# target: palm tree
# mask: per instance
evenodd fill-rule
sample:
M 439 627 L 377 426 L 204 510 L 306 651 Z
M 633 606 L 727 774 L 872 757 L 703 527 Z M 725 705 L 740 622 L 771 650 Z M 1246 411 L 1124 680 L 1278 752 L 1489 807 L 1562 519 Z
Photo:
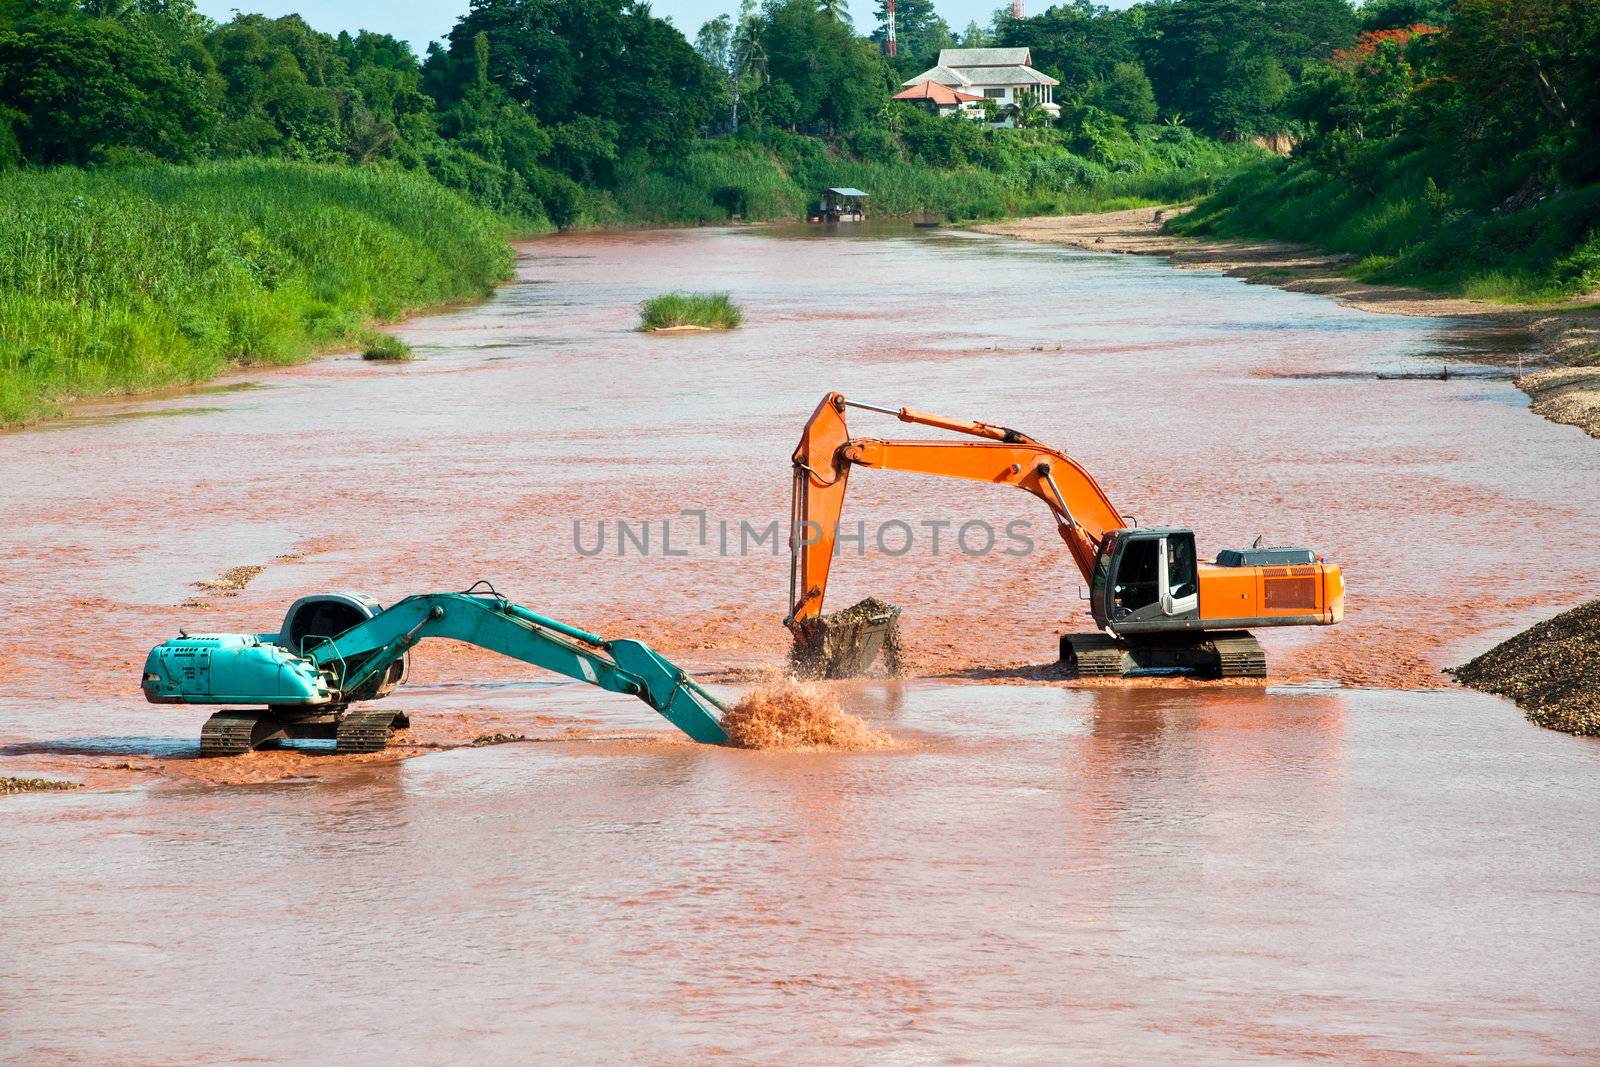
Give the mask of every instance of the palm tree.
M 746 87 L 753 91 L 768 82 L 768 59 L 759 32 L 760 24 L 754 16 L 754 4 L 747 1 L 732 42 L 732 106 L 732 130 L 737 133 L 739 125 L 739 109 Z
M 1014 125 L 1018 128 L 1030 128 L 1044 125 L 1050 121 L 1035 92 L 1019 93 L 1018 101 L 1013 110 Z
M 848 5 L 846 0 L 817 0 L 818 11 L 835 21 L 847 25 L 852 24 L 852 18 L 848 11 Z

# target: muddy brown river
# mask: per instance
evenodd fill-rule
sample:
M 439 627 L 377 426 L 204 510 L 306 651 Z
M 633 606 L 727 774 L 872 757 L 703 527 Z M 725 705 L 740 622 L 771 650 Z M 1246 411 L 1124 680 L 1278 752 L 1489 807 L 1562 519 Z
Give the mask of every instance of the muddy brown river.
M 300 368 L 242 374 L 206 390 L 99 406 L 47 427 L 0 435 L 0 774 L 74 778 L 91 789 L 0 798 L 0 1059 L 18 1062 L 758 1061 L 1238 1062 L 1276 1057 L 1361 1062 L 1594 1062 L 1599 1059 L 1600 743 L 1537 730 L 1506 702 L 1450 687 L 1439 669 L 1600 591 L 1600 448 L 1576 430 L 1536 419 L 1504 376 L 1463 362 L 1489 344 L 1451 321 L 1377 316 L 1203 272 L 973 235 L 885 227 L 854 235 L 783 229 L 565 236 L 525 244 L 516 281 L 488 301 L 400 326 L 421 358 L 400 366 L 335 356 Z M 759 535 L 788 514 L 789 451 L 818 398 L 833 387 L 856 399 L 1002 423 L 1074 454 L 1139 522 L 1192 525 L 1203 553 L 1265 541 L 1311 546 L 1345 567 L 1350 606 L 1340 627 L 1266 633 L 1269 684 L 1070 683 L 1049 671 L 1060 631 L 1085 627 L 1080 583 L 1036 499 L 989 486 L 859 470 L 844 515 L 863 535 L 835 564 L 831 608 L 870 594 L 903 605 L 909 678 L 841 685 L 840 702 L 898 743 L 874 752 L 743 752 L 688 745 L 644 705 L 456 646 L 422 646 L 397 703 L 415 723 L 395 753 L 339 759 L 318 742 L 226 761 L 195 758 L 204 709 L 145 705 L 137 688 L 144 651 L 178 631 L 269 631 L 299 594 L 362 589 L 386 601 L 488 579 L 517 601 L 602 634 L 646 639 L 731 697 L 784 660 L 787 555 Z M 674 287 L 730 290 L 747 314 L 738 332 L 649 336 L 632 332 L 639 300 Z M 1001 532 L 991 552 L 951 548 L 964 523 Z M 265 568 L 240 590 L 197 587 L 243 565 Z M 855 412 L 856 433 L 904 437 L 895 421 Z M 1033 547 L 1008 555 L 1005 527 L 1022 519 Z M 494 731 L 527 735 L 525 743 L 460 747 Z

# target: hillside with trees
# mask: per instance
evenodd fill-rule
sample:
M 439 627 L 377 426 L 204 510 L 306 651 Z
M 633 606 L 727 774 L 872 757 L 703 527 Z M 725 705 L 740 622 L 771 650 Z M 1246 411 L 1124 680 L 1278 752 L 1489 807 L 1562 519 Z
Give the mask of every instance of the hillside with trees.
M 1265 235 L 1309 242 L 1361 257 L 1356 274 L 1368 280 L 1407 282 L 1497 300 L 1547 300 L 1600 291 L 1600 5 L 1593 0 L 1462 0 L 1450 5 L 1404 1 L 1362 9 L 1363 29 L 1353 42 L 1301 71 L 1285 99 L 1286 119 L 1300 138 L 1291 159 L 1259 165 L 1229 183 L 1181 224 L 1190 233 Z
M 1352 43 L 1356 20 L 1344 0 L 1286 0 L 1268 7 L 1236 0 L 1177 0 L 1111 11 L 1080 0 L 1019 21 L 1000 11 L 989 27 L 968 26 L 958 39 L 928 0 L 899 4 L 900 55 L 885 57 L 881 8 L 872 26 L 854 26 L 842 0 L 766 0 L 709 21 L 690 38 L 635 0 L 475 0 L 447 37 L 422 55 L 382 32 L 322 34 L 301 18 L 242 14 L 221 25 L 202 18 L 188 0 L 0 0 L 0 166 L 122 166 L 257 157 L 414 170 L 525 226 L 675 222 L 798 214 L 818 183 L 873 181 L 883 209 L 965 217 L 1082 207 L 1091 188 L 1132 203 L 1203 192 L 1249 157 L 1248 143 L 1289 123 L 1287 88 L 1307 66 Z M 1062 82 L 1063 119 L 1054 126 L 1035 109 L 1018 109 L 1012 131 L 938 119 L 889 99 L 902 81 L 934 63 L 941 48 L 956 44 L 1032 47 L 1037 67 Z
M 465 233 L 796 218 L 825 185 L 868 188 L 876 214 L 932 214 L 951 220 L 1103 210 L 1202 199 L 1182 226 L 1194 233 L 1265 235 L 1312 242 L 1357 256 L 1359 274 L 1502 298 L 1556 298 L 1600 288 L 1600 0 L 1167 0 L 1115 10 L 1082 0 L 955 30 L 929 0 L 899 0 L 896 57 L 885 55 L 884 3 L 852 13 L 844 0 L 751 0 L 686 34 L 639 0 L 475 0 L 447 37 L 422 53 L 382 31 L 324 34 L 300 16 L 205 19 L 189 0 L 0 0 L 0 201 L 7 225 L 0 255 L 0 422 L 32 417 L 56 398 L 197 379 L 224 361 L 290 357 L 357 337 L 366 322 L 481 287 L 506 269 L 491 239 L 430 262 L 426 275 L 387 289 L 342 285 L 349 235 L 384 228 L 387 247 L 416 247 L 447 216 Z M 1033 98 L 984 112 L 1005 128 L 890 98 L 950 47 L 1029 47 L 1035 67 L 1056 80 L 1057 117 Z M 229 314 L 170 317 L 157 297 L 188 265 L 159 255 L 163 225 L 201 217 L 244 295 L 298 279 L 279 320 L 254 322 L 242 295 Z M 377 188 L 418 209 L 403 217 L 358 200 Z M 323 255 L 288 205 L 325 219 Z M 130 220 L 96 236 L 85 220 Z M 105 253 L 115 239 L 134 243 L 124 256 Z

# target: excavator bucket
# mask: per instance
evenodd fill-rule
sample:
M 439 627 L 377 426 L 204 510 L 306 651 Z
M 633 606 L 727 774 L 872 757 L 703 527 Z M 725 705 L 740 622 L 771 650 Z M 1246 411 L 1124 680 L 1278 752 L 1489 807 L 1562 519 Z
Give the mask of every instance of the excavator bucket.
M 881 653 L 889 675 L 898 674 L 901 666 L 898 621 L 901 609 L 874 598 L 868 598 L 849 608 L 798 622 L 795 643 L 791 657 L 794 670 L 801 675 L 834 679 L 859 676 L 868 672 Z

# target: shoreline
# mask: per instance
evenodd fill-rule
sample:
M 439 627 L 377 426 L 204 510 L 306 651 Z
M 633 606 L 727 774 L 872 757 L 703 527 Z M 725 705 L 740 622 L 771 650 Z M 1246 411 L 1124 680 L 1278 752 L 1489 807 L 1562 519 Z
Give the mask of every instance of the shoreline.
M 1057 244 L 1092 252 L 1165 256 L 1175 268 L 1217 270 L 1252 283 L 1333 298 L 1341 304 L 1371 313 L 1458 318 L 1478 323 L 1488 331 L 1526 332 L 1542 366 L 1515 379 L 1515 384 L 1531 398 L 1531 411 L 1555 422 L 1574 426 L 1600 439 L 1600 305 L 1577 302 L 1544 306 L 1513 306 L 1444 295 L 1415 288 L 1364 283 L 1343 274 L 1357 258 L 1272 240 L 1202 240 L 1166 232 L 1164 222 L 1188 210 L 1182 207 L 1132 209 L 1101 214 L 1032 217 L 970 226 L 974 231 L 1028 241 Z

